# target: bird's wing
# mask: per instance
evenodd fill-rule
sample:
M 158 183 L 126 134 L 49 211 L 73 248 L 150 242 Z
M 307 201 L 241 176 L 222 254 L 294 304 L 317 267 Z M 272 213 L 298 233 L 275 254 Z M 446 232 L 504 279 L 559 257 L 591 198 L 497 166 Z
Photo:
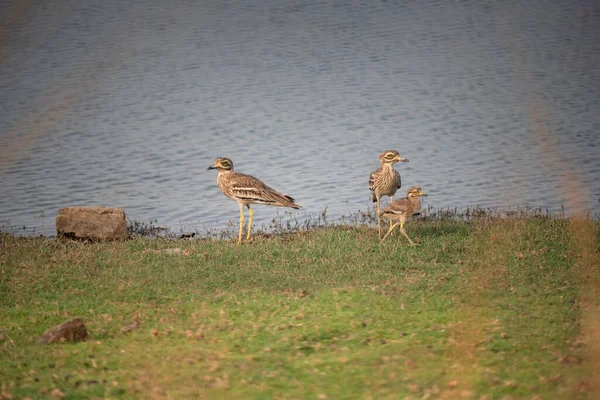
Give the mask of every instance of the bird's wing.
M 382 170 L 383 169 L 379 168 L 378 169 L 372 172 L 371 173 L 369 179 L 369 189 L 374 192 L 376 183 L 379 173 L 380 174 Z
M 403 198 L 397 200 L 393 202 L 387 207 L 383 210 L 383 213 L 397 214 L 399 215 L 404 214 L 411 209 L 410 199 L 409 201 L 408 198 Z
M 230 182 L 233 195 L 239 199 L 253 203 L 270 205 L 293 206 L 295 201 L 293 198 L 277 191 L 263 183 L 262 181 L 252 176 L 240 173 L 236 173 Z

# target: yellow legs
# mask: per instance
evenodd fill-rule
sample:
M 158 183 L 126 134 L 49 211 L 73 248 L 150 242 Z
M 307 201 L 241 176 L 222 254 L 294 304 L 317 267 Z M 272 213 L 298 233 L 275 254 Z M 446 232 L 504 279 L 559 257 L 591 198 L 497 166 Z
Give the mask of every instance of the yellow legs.
M 378 227 L 378 235 L 381 240 L 381 217 L 380 212 L 381 214 L 380 205 L 380 197 L 376 197 L 377 207 Z M 390 200 L 389 204 L 391 204 L 393 201 L 393 196 L 390 196 Z M 390 231 L 392 226 L 392 221 L 390 219 Z M 388 233 L 389 235 L 389 230 Z
M 399 223 L 400 225 L 400 231 L 405 238 L 409 241 L 412 246 L 416 246 L 416 245 L 408 236 L 403 227 L 404 225 L 404 221 L 398 223 L 396 223 L 390 226 L 389 230 L 388 231 L 382 240 L 382 241 L 386 239 L 387 237 L 393 230 Z
M 380 197 L 377 196 L 376 198 L 377 208 L 378 226 L 378 236 L 381 240 L 381 227 L 380 202 Z
M 253 211 L 250 207 L 249 205 L 245 206 L 248 208 L 249 214 L 249 220 L 248 225 L 246 241 L 250 239 L 252 223 L 253 219 L 254 212 Z
M 237 243 L 241 245 L 244 220 L 243 205 L 241 204 L 239 204 L 240 213 L 239 230 L 238 241 Z
M 390 205 L 394 202 L 393 201 L 394 196 L 392 196 L 394 195 L 390 196 L 390 199 L 388 204 Z M 392 225 L 392 220 L 389 220 L 389 224 L 391 228 Z
M 240 214 L 239 231 L 237 244 L 241 244 L 242 240 L 243 228 L 245 218 L 244 217 L 243 209 L 244 205 L 240 204 L 239 206 L 240 210 Z M 252 224 L 254 212 L 253 211 L 250 207 L 249 205 L 246 205 L 249 211 L 249 218 L 247 232 L 246 240 L 250 239 L 251 233 Z

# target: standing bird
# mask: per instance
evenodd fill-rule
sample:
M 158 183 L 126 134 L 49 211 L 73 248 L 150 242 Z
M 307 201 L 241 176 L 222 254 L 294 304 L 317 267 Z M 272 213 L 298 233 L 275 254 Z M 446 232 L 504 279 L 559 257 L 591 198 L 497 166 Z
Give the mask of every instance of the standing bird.
M 421 204 L 420 196 L 426 196 L 426 194 L 422 191 L 420 187 L 413 187 L 415 186 L 409 188 L 406 198 L 399 199 L 391 203 L 381 212 L 381 216 L 390 220 L 390 228 L 382 240 L 383 241 L 392 231 L 400 223 L 400 232 L 407 238 L 411 245 L 415 246 L 415 243 L 409 238 L 404 229 L 404 225 L 406 221 L 415 215 L 418 215 Z M 392 225 L 392 221 L 399 221 Z
M 227 158 L 216 158 L 213 165 L 207 168 L 210 170 L 215 168 L 218 172 L 217 182 L 220 190 L 228 197 L 238 202 L 240 213 L 240 223 L 238 241 L 239 245 L 242 240 L 242 236 L 244 219 L 243 206 L 248 207 L 249 219 L 246 240 L 250 238 L 253 217 L 254 213 L 249 204 L 262 204 L 274 206 L 290 207 L 296 209 L 300 208 L 292 197 L 283 194 L 271 188 L 255 177 L 241 173 L 234 172 L 233 162 Z
M 386 195 L 390 197 L 390 203 L 391 203 L 396 192 L 401 186 L 401 176 L 392 166 L 397 162 L 409 162 L 409 160 L 401 157 L 397 151 L 393 150 L 386 150 L 379 155 L 381 167 L 371 173 L 369 180 L 369 188 L 372 192 L 372 201 L 377 203 L 378 229 L 379 236 L 381 239 L 380 200 L 382 196 Z

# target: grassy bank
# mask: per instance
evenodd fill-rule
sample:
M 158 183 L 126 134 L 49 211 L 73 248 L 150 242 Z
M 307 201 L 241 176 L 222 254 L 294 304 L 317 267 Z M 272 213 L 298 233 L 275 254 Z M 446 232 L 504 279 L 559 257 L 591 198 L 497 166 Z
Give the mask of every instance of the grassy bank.
M 1 237 L 0 313 L 0 398 L 191 398 L 331 398 L 504 398 L 586 398 L 595 390 L 598 359 L 596 338 L 598 315 L 599 221 L 526 217 L 500 218 L 483 217 L 467 221 L 440 218 L 409 224 L 408 232 L 421 246 L 412 247 L 397 233 L 380 244 L 375 230 L 365 227 L 334 227 L 302 233 L 259 238 L 240 247 L 226 240 L 193 240 L 137 239 L 121 243 L 80 243 L 53 239 Z M 36 345 L 36 340 L 45 329 L 74 317 L 82 317 L 93 340 L 76 344 Z M 120 328 L 138 322 L 139 328 L 123 334 Z

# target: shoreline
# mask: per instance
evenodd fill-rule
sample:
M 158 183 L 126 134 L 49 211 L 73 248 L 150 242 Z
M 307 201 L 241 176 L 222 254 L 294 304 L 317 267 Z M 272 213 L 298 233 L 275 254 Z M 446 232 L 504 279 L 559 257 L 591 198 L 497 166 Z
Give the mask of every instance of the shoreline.
M 425 205 L 420 216 L 416 217 L 412 223 L 417 223 L 421 221 L 443 219 L 455 219 L 468 221 L 474 218 L 522 218 L 526 217 L 566 219 L 576 216 L 582 216 L 586 219 L 595 220 L 600 219 L 600 212 L 589 209 L 577 214 L 570 215 L 566 213 L 564 209 L 553 211 L 539 207 L 528 206 L 485 208 L 477 206 L 460 208 L 456 207 L 438 209 Z M 264 223 L 253 228 L 253 235 L 266 236 L 296 232 L 307 232 L 311 230 L 337 226 L 372 226 L 376 224 L 375 210 L 359 211 L 328 220 L 327 209 L 319 213 L 305 214 L 305 218 L 300 222 L 296 217 L 285 219 L 282 214 L 274 217 L 269 224 Z M 160 225 L 157 220 L 151 221 L 133 220 L 127 217 L 128 239 L 139 237 L 162 237 L 172 239 L 227 239 L 233 236 L 237 228 L 231 228 L 238 223 L 232 220 L 212 226 L 206 226 L 202 229 L 174 231 L 173 227 Z M 19 227 L 7 224 L 0 227 L 0 234 L 7 234 L 17 237 L 34 237 L 57 238 L 57 234 L 47 235 L 42 233 L 36 234 L 35 228 Z M 28 230 L 34 231 L 31 233 L 20 233 Z M 226 226 L 220 230 L 219 226 Z M 192 224 L 180 224 L 183 226 Z

